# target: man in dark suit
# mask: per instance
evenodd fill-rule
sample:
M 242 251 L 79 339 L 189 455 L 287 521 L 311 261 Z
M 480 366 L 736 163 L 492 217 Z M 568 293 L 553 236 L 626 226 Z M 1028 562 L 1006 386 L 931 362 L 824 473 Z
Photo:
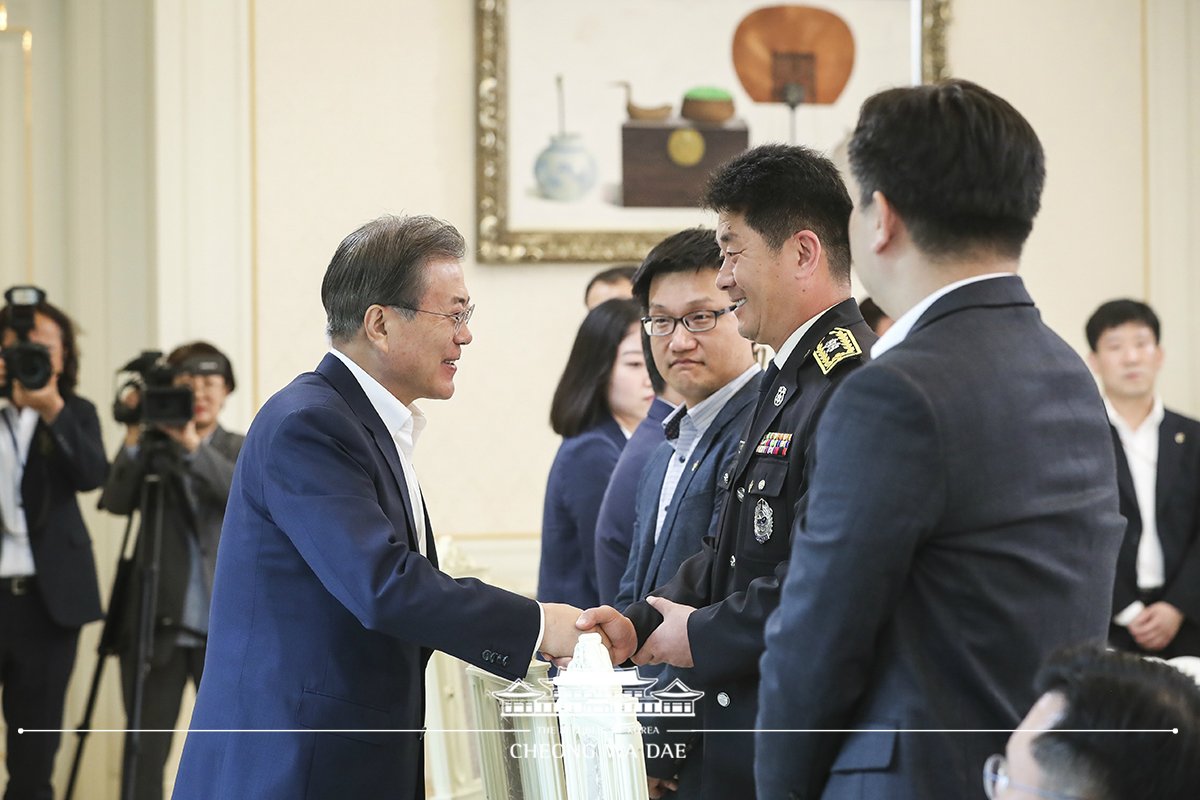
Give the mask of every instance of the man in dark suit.
M 425 419 L 413 402 L 419 398 L 449 399 L 462 350 L 472 339 L 467 323 L 473 309 L 463 278 L 464 240 L 452 226 L 429 217 L 388 217 L 369 222 L 341 242 L 321 286 L 333 348 L 313 373 L 305 373 L 266 402 L 249 430 L 236 468 L 218 556 L 204 674 L 173 795 L 176 799 L 333 797 L 412 798 L 423 796 L 424 667 L 435 648 L 509 679 L 522 678 L 536 649 L 561 658 L 572 654 L 579 610 L 530 600 L 472 579 L 454 579 L 439 571 L 430 526 L 411 458 Z
M 64 699 L 75 660 L 80 627 L 102 617 L 93 550 L 77 501 L 77 493 L 94 489 L 103 484 L 109 470 L 95 406 L 74 393 L 79 368 L 73 323 L 62 311 L 45 302 L 37 304 L 29 340 L 48 349 L 53 375 L 43 388 L 32 390 L 7 377 L 4 361 L 0 359 L 0 380 L 8 399 L 0 400 L 0 507 L 3 525 L 0 541 L 0 670 L 7 735 L 6 764 L 9 776 L 6 800 L 52 800 L 51 776 L 60 739 L 58 733 L 18 734 L 18 728 L 56 730 L 62 727 Z M 0 311 L 0 328 L 5 348 L 16 342 L 11 305 Z
M 134 779 L 136 800 L 157 800 L 163 796 L 163 772 L 170 750 L 184 690 L 189 679 L 198 687 L 202 675 L 212 585 L 220 534 L 237 458 L 244 436 L 221 427 L 218 417 L 236 383 L 230 362 L 218 348 L 201 340 L 175 348 L 166 359 L 175 371 L 175 383 L 193 389 L 193 418 L 184 425 L 163 427 L 144 434 L 141 424 L 128 424 L 125 441 L 115 458 L 100 501 L 102 509 L 127 516 L 140 508 L 150 458 L 157 459 L 162 467 L 163 490 L 154 632 L 144 679 L 140 720 L 133 724 L 135 677 L 139 665 L 137 633 L 142 601 L 141 581 L 152 548 L 151 531 L 144 525 L 139 532 L 134 560 L 137 569 L 123 594 L 124 606 L 112 610 L 118 627 L 116 645 L 121 660 L 123 697 L 130 726 L 167 733 L 140 733 L 135 776 L 124 776 L 123 781 Z M 135 393 L 125 401 L 136 404 L 140 400 Z
M 1100 394 L 1078 355 L 1046 326 L 1014 271 L 1038 208 L 1044 176 L 1042 147 L 1031 127 L 1007 102 L 967 81 L 880 92 L 865 102 L 849 151 L 856 203 L 850 226 L 857 271 L 871 295 L 896 322 L 875 345 L 872 362 L 849 377 L 831 399 L 816 433 L 806 514 L 797 527 L 779 609 L 768 620 L 759 707 L 756 772 L 760 798 L 952 800 L 979 795 L 979 765 L 1004 745 L 1005 734 L 964 731 L 1013 729 L 1034 701 L 1032 678 L 1048 655 L 1063 644 L 1105 636 L 1122 521 L 1117 511 L 1115 463 Z
M 1088 358 L 1103 387 L 1116 455 L 1121 511 L 1128 524 L 1118 560 L 1110 641 L 1117 648 L 1146 653 L 1167 659 L 1179 656 L 1200 656 L 1200 422 L 1164 408 L 1154 389 L 1163 358 L 1158 317 L 1147 304 L 1133 300 L 1116 300 L 1101 305 L 1085 325 L 1091 351 Z
M 635 503 L 631 502 L 637 495 L 642 471 L 651 455 L 665 440 L 662 423 L 681 401 L 671 402 L 664 398 L 669 394 L 673 396 L 654 367 L 648 345 L 648 336 L 643 341 L 648 373 L 656 395 L 646 416 L 638 425 L 622 450 L 604 493 L 596 523 L 594 552 L 598 595 L 602 604 L 613 605 L 628 561 L 634 533 L 635 519 Z
M 705 538 L 703 548 L 647 599 L 633 604 L 625 612 L 635 628 L 639 649 L 635 663 L 664 663 L 691 669 L 689 687 L 706 692 L 700 704 L 704 722 L 701 796 L 711 799 L 753 794 L 753 729 L 758 697 L 757 661 L 762 652 L 765 618 L 777 604 L 780 581 L 785 571 L 792 525 L 807 485 L 806 454 L 809 437 L 834 387 L 859 366 L 875 339 L 850 295 L 848 219 L 852 204 L 836 167 L 822 155 L 803 147 L 765 144 L 732 159 L 715 172 L 706 193 L 706 204 L 718 212 L 717 240 L 724 258 L 715 285 L 729 294 L 741 336 L 772 347 L 777 353 L 762 380 L 754 414 L 739 440 L 735 459 L 719 476 L 718 489 L 722 510 L 716 538 Z
M 634 294 L 646 315 L 643 320 L 654 364 L 668 386 L 685 401 L 660 425 L 667 439 L 653 453 L 640 477 L 634 506 L 636 513 L 631 552 L 614 605 L 619 611 L 644 597 L 675 574 L 685 560 L 700 551 L 703 537 L 715 535 L 725 493 L 718 491 L 718 480 L 736 451 L 742 432 L 757 399 L 761 371 L 750 343 L 738 333 L 728 294 L 715 286 L 722 256 L 712 230 L 696 228 L 672 235 L 652 249 L 634 277 Z M 676 789 L 683 759 L 648 759 L 647 767 L 652 794 L 662 787 Z M 688 743 L 695 736 L 672 737 L 664 730 L 678 721 L 642 720 L 645 727 L 659 729 L 643 738 L 658 744 Z M 640 677 L 658 677 L 657 689 L 665 688 L 677 677 L 689 681 L 690 676 L 659 665 L 642 667 Z M 693 786 L 699 778 L 700 753 L 693 748 L 686 759 Z M 653 752 L 678 752 L 677 748 L 658 747 Z M 685 779 L 683 795 L 695 794 Z

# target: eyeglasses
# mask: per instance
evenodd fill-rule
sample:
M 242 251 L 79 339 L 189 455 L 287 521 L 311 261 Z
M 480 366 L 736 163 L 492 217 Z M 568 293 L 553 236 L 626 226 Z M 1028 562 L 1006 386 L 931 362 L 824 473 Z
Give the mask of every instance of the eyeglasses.
M 720 316 L 735 310 L 736 306 L 732 306 L 719 310 L 698 310 L 677 318 L 665 315 L 654 315 L 641 318 L 644 330 L 650 336 L 658 337 L 671 335 L 675 330 L 677 324 L 682 322 L 686 330 L 693 333 L 699 333 L 714 329 Z
M 985 761 L 983 769 L 983 782 L 985 794 L 988 800 L 996 800 L 1010 787 L 1033 795 L 1051 800 L 1082 800 L 1077 797 L 1040 789 L 1017 783 L 1011 782 L 1007 772 L 1007 761 L 1004 755 L 994 754 Z
M 462 311 L 453 314 L 449 314 L 421 309 L 413 307 L 399 305 L 389 304 L 393 308 L 406 310 L 449 318 L 454 320 L 454 333 L 456 336 L 464 324 L 468 323 L 476 306 L 472 304 Z

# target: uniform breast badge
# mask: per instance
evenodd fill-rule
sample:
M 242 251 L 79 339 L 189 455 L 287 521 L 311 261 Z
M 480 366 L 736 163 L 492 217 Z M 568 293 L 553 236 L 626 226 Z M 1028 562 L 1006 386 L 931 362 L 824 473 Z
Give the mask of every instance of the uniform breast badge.
M 765 498 L 760 498 L 756 506 L 754 516 L 754 533 L 756 541 L 761 544 L 765 544 L 770 538 L 772 534 L 773 524 L 773 513 L 768 503 Z
M 767 432 L 756 448 L 755 454 L 786 456 L 792 439 L 792 434 L 788 433 Z
M 847 329 L 838 327 L 829 332 L 813 351 L 814 357 L 823 374 L 827 375 L 837 364 L 844 360 L 861 355 L 862 351 L 853 334 Z
M 780 406 L 783 403 L 787 390 L 785 386 L 780 386 L 774 398 L 773 402 L 776 407 Z

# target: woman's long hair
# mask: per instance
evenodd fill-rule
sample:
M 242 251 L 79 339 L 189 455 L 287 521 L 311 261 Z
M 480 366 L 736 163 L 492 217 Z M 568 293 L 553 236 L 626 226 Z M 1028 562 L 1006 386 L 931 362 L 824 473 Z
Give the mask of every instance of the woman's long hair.
M 550 413 L 551 426 L 556 433 L 566 438 L 575 436 L 598 423 L 611 412 L 608 401 L 608 393 L 611 376 L 621 341 L 628 335 L 630 327 L 640 319 L 640 307 L 635 300 L 613 299 L 600 304 L 590 311 L 578 331 L 566 366 L 555 391 Z

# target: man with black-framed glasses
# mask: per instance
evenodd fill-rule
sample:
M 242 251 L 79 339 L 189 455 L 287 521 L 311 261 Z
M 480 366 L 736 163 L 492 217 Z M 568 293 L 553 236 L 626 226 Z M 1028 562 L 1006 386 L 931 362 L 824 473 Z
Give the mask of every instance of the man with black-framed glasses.
M 575 647 L 580 610 L 561 604 L 542 604 L 472 579 L 455 579 L 440 571 L 429 519 L 413 463 L 413 452 L 426 421 L 414 401 L 451 398 L 462 349 L 473 340 L 468 324 L 472 308 L 462 269 L 466 243 L 453 227 L 430 216 L 382 217 L 366 224 L 342 241 L 325 273 L 321 291 L 332 349 L 313 372 L 306 373 L 269 399 L 255 418 L 239 455 L 217 558 L 204 673 L 174 791 L 175 800 L 224 798 L 423 797 L 424 669 L 433 649 L 440 650 L 511 680 L 523 679 L 536 652 L 567 658 Z M 613 651 L 617 662 L 632 652 L 631 643 Z
M 719 167 L 710 180 L 704 203 L 719 214 L 715 238 L 722 259 L 714 287 L 727 295 L 734 311 L 717 315 L 724 303 L 695 310 L 714 312 L 690 320 L 693 328 L 733 318 L 742 337 L 771 347 L 776 353 L 761 381 L 753 411 L 733 453 L 717 476 L 720 516 L 714 536 L 672 576 L 662 574 L 659 588 L 624 611 L 637 633 L 639 649 L 634 662 L 690 668 L 685 684 L 706 693 L 700 702 L 704 733 L 699 796 L 713 800 L 754 795 L 754 727 L 758 704 L 758 662 L 763 650 L 766 619 L 778 603 L 781 581 L 786 574 L 794 521 L 802 514 L 807 485 L 809 440 L 839 385 L 863 364 L 876 337 L 863 320 L 851 293 L 848 224 L 852 203 L 836 166 L 820 153 L 800 146 L 764 145 L 749 150 Z M 651 329 L 678 331 L 687 308 L 652 314 Z
M 683 561 L 700 551 L 703 537 L 716 536 L 723 495 L 718 486 L 724 464 L 736 454 L 739 439 L 757 400 L 761 371 L 754 356 L 752 343 L 739 335 L 728 294 L 715 284 L 722 257 L 712 229 L 690 229 L 670 236 L 652 249 L 634 276 L 634 295 L 646 315 L 641 321 L 654 362 L 665 383 L 684 400 L 661 423 L 667 439 L 648 457 L 635 498 L 635 522 L 628 561 L 613 606 L 622 610 L 674 576 Z M 678 726 L 675 719 L 664 725 L 648 719 L 642 724 L 659 728 L 661 733 L 644 736 L 648 743 L 693 745 L 685 760 L 669 757 L 647 761 L 652 796 L 662 788 L 675 788 L 678 797 L 695 796 L 701 761 L 697 736 L 671 737 L 664 729 Z M 657 677 L 657 688 L 665 688 L 678 676 L 686 683 L 691 677 L 659 666 L 642 668 L 641 678 Z M 682 747 L 649 747 L 648 752 L 679 753 Z

